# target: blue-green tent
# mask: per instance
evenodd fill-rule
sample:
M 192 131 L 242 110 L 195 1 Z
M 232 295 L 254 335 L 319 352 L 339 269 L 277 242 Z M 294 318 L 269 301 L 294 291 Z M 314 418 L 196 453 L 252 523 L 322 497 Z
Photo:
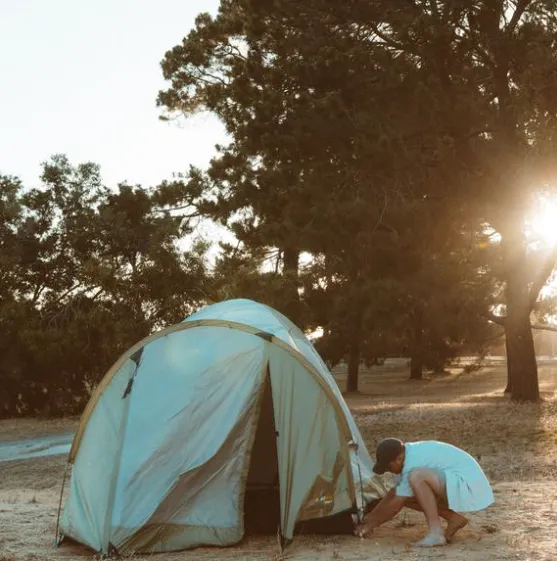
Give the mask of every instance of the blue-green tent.
M 183 322 L 153 334 L 127 351 L 108 372 L 92 396 L 79 425 L 69 457 L 72 468 L 68 494 L 61 518 L 60 532 L 104 554 L 113 550 L 121 554 L 180 550 L 202 545 L 231 545 L 241 540 L 244 534 L 244 501 L 247 490 L 277 485 L 280 505 L 280 532 L 285 539 L 292 538 L 296 522 L 328 516 L 352 509 L 358 516 L 365 503 L 386 493 L 381 478 L 372 473 L 372 462 L 350 412 L 330 372 L 307 338 L 291 321 L 273 309 L 250 300 L 230 300 L 204 308 Z

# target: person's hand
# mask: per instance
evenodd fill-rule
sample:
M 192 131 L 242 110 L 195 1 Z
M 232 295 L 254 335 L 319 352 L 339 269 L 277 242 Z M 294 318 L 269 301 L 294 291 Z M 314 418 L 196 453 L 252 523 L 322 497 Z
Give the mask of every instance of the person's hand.
M 371 535 L 373 530 L 372 529 L 369 525 L 364 522 L 364 523 L 360 524 L 356 527 L 354 531 L 354 535 L 362 539 Z

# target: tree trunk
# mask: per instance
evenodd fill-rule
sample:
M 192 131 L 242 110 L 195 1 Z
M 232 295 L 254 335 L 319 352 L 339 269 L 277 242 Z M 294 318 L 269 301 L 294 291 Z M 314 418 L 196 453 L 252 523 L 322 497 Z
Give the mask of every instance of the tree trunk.
M 410 380 L 423 380 L 423 363 L 420 351 L 417 351 L 412 354 L 411 358 L 410 375 Z
M 349 393 L 359 392 L 358 391 L 360 356 L 361 352 L 360 345 L 360 337 L 356 335 L 356 338 L 353 338 L 350 343 L 348 361 L 348 372 L 346 390 Z
M 507 376 L 510 383 L 510 393 L 513 400 L 518 401 L 539 401 L 539 389 L 537 365 L 534 344 L 530 320 L 529 305 L 525 309 L 511 296 L 507 302 L 507 317 L 505 325 L 506 338 L 508 346 L 507 351 Z
M 507 382 L 506 387 L 504 391 L 505 394 L 512 394 L 512 376 L 513 364 L 511 350 L 512 352 L 512 347 L 509 343 L 507 330 L 505 328 L 505 347 L 507 366 Z
M 423 345 L 423 323 L 422 310 L 417 307 L 413 315 L 412 324 L 412 338 L 413 338 L 411 350 L 410 380 L 423 380 L 423 353 L 422 349 Z
M 350 335 L 348 350 L 348 374 L 346 392 L 358 392 L 359 386 L 359 368 L 361 360 L 362 327 L 363 323 L 363 307 L 358 296 L 358 291 L 355 291 L 352 295 L 348 317 L 348 332 Z
M 538 371 L 533 337 L 530 318 L 530 297 L 526 261 L 526 249 L 522 227 L 524 216 L 513 217 L 510 228 L 503 233 L 502 240 L 503 253 L 506 272 L 506 305 L 507 311 L 505 323 L 505 330 L 507 361 L 507 375 L 511 398 L 516 401 L 539 401 Z
M 299 287 L 299 260 L 300 250 L 288 247 L 283 249 L 283 267 L 284 289 L 284 302 L 282 308 L 283 313 L 293 322 L 298 325 L 301 325 L 302 321 L 300 305 L 300 300 L 298 291 Z
M 506 310 L 505 331 L 507 351 L 507 376 L 510 382 L 511 398 L 516 401 L 539 401 L 539 389 L 537 365 L 530 318 L 531 309 L 526 244 L 524 229 L 525 219 L 524 210 L 528 202 L 524 189 L 528 180 L 525 173 L 525 139 L 518 131 L 518 121 L 516 109 L 511 91 L 509 53 L 508 45 L 502 40 L 499 25 L 493 17 L 492 35 L 495 40 L 493 44 L 494 63 L 493 74 L 494 92 L 498 100 L 498 122 L 495 128 L 499 131 L 494 135 L 502 155 L 510 163 L 496 180 L 500 181 L 500 193 L 498 203 L 498 213 L 501 220 L 501 237 L 506 285 Z

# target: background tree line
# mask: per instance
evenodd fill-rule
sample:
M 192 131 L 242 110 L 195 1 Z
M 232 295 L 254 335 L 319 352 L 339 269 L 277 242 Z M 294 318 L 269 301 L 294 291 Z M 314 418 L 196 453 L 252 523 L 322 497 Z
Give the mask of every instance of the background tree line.
M 506 339 L 510 392 L 515 400 L 537 400 L 539 395 L 532 325 L 542 323 L 552 312 L 552 299 L 540 300 L 539 293 L 554 270 L 556 251 L 528 237 L 527 214 L 539 195 L 551 192 L 555 175 L 557 3 L 547 0 L 417 0 L 395 3 L 385 0 L 307 0 L 223 0 L 216 18 L 202 13 L 183 42 L 166 53 L 161 66 L 169 87 L 157 97 L 164 118 L 210 110 L 224 122 L 231 142 L 220 147 L 207 169 L 191 169 L 183 179 L 151 188 L 123 185 L 107 189 L 95 164 L 72 165 L 62 156 L 45 163 L 40 188 L 28 188 L 12 177 L 0 177 L 0 332 L 1 414 L 79 411 L 91 387 L 121 351 L 154 329 L 178 321 L 201 304 L 233 297 L 250 297 L 274 306 L 308 331 L 320 327 L 325 335 L 315 344 L 330 364 L 348 361 L 348 391 L 358 390 L 358 365 L 388 356 L 410 356 L 412 378 L 420 378 L 424 369 L 440 370 L 462 352 L 481 354 L 498 335 Z M 209 260 L 207 244 L 191 243 L 199 219 L 212 221 L 231 230 L 238 243 L 222 245 L 217 260 Z
M 82 408 L 91 388 L 121 353 L 152 330 L 181 319 L 202 302 L 206 276 L 205 247 L 196 245 L 187 251 L 180 251 L 177 241 L 190 234 L 193 217 L 167 210 L 175 204 L 173 184 L 164 184 L 152 190 L 123 184 L 111 191 L 102 184 L 98 166 L 93 164 L 72 166 L 64 156 L 58 156 L 43 165 L 40 188 L 26 188 L 16 178 L 0 176 L 0 376 L 1 380 L 0 415 L 45 413 L 49 414 L 74 413 Z

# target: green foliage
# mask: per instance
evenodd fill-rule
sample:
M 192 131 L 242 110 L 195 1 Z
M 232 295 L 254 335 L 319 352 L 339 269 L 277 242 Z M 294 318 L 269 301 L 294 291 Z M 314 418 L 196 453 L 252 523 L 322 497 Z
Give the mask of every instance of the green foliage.
M 372 287 L 376 280 L 387 280 L 407 294 L 405 305 L 414 319 L 410 346 L 438 349 L 443 313 L 430 314 L 440 300 L 427 292 L 434 286 L 456 300 L 441 307 L 450 314 L 470 298 L 446 289 L 452 285 L 427 281 L 432 257 L 449 267 L 473 236 L 480 238 L 487 224 L 504 238 L 497 280 L 491 259 L 464 273 L 464 279 L 487 270 L 493 286 L 489 296 L 504 298 L 509 345 L 513 348 L 518 379 L 525 381 L 515 398 L 537 399 L 537 377 L 529 327 L 530 302 L 536 299 L 540 281 L 528 275 L 523 223 L 536 188 L 555 178 L 555 104 L 551 92 L 555 63 L 556 2 L 476 1 L 438 0 L 400 3 L 384 0 L 352 0 L 348 2 L 275 0 L 222 1 L 217 18 L 204 14 L 182 44 L 168 52 L 161 66 L 171 87 L 159 95 L 159 103 L 169 113 L 208 110 L 220 116 L 232 138 L 203 176 L 203 197 L 209 195 L 209 214 L 230 226 L 248 251 L 291 248 L 323 256 L 328 264 L 334 263 L 335 293 L 342 292 L 337 320 L 330 315 L 331 338 L 346 341 L 355 362 L 359 357 L 367 310 L 374 310 Z M 468 319 L 458 314 L 460 322 L 479 324 L 488 313 L 489 300 L 481 289 Z M 447 247 L 437 247 L 451 222 L 458 225 Z M 394 237 L 383 246 L 385 229 Z M 441 324 L 427 329 L 424 320 Z M 412 226 L 400 226 L 409 217 Z
M 56 156 L 43 165 L 41 188 L 25 189 L 18 180 L 0 177 L 0 211 L 3 217 L 0 240 L 3 265 L 0 280 L 0 372 L 3 390 L 0 400 L 0 416 L 38 413 L 59 414 L 80 412 L 92 388 L 120 353 L 155 329 L 179 321 L 194 310 L 203 300 L 207 282 L 205 247 L 197 246 L 188 252 L 179 249 L 183 233 L 191 230 L 190 221 L 183 213 L 167 211 L 166 205 L 175 205 L 176 195 L 168 183 L 151 190 L 121 184 L 112 192 L 102 184 L 99 167 L 93 164 L 74 166 L 63 156 Z
M 272 305 L 307 330 L 322 327 L 325 336 L 315 344 L 330 364 L 345 359 L 349 362 L 349 389 L 357 389 L 357 365 L 400 354 L 411 356 L 413 375 L 425 368 L 440 370 L 460 353 L 481 353 L 497 333 L 489 317 L 505 327 L 514 399 L 536 399 L 539 391 L 530 324 L 532 310 L 541 321 L 553 314 L 554 298 L 537 298 L 553 268 L 556 252 L 529 248 L 523 221 L 538 191 L 550 191 L 556 174 L 556 1 L 478 1 L 307 0 L 222 0 L 217 17 L 202 13 L 183 42 L 167 52 L 161 66 L 169 87 L 157 97 L 165 118 L 208 110 L 222 119 L 230 138 L 205 170 L 191 168 L 183 180 L 165 182 L 153 189 L 123 184 L 110 191 L 102 182 L 98 166 L 90 163 L 74 166 L 61 155 L 44 164 L 40 188 L 27 189 L 15 178 L 0 176 L 0 373 L 3 390 L 0 414 L 73 411 L 81 408 L 90 388 L 118 353 L 154 329 L 178 321 L 203 302 L 243 296 Z M 225 245 L 210 272 L 204 244 L 181 250 L 199 218 L 210 219 L 234 233 L 238 246 Z

